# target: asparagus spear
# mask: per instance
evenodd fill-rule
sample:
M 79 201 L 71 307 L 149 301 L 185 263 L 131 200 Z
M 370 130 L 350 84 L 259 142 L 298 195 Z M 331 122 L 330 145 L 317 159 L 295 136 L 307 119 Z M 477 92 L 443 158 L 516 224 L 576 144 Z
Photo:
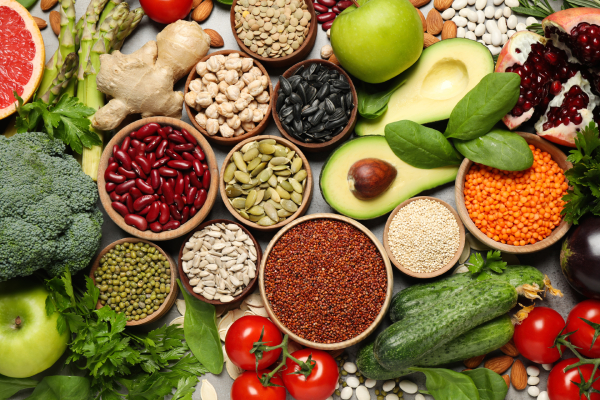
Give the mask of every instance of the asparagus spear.
M 106 19 L 111 13 L 114 8 L 120 4 L 122 4 L 123 0 L 109 0 L 101 14 L 98 22 L 98 26 L 100 26 Z
M 73 52 L 66 56 L 63 64 L 59 73 L 53 81 L 50 89 L 39 98 L 47 104 L 53 104 L 57 102 L 60 97 L 64 94 L 71 81 L 73 81 L 77 71 L 78 61 L 77 53 Z
M 137 27 L 141 21 L 144 15 L 144 10 L 140 7 L 131 11 L 130 12 L 128 17 L 129 25 L 124 24 L 123 27 L 128 28 L 120 30 L 117 34 L 117 43 L 113 46 L 113 50 L 120 50 L 122 47 L 125 40 Z

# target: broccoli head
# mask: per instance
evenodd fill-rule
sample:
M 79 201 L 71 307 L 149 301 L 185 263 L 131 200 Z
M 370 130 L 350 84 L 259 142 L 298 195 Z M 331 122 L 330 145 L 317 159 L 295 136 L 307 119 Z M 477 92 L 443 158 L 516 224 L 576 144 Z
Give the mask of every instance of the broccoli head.
M 102 215 L 97 206 L 98 195 L 96 185 L 91 178 L 84 173 L 76 160 L 65 152 L 65 145 L 61 140 L 49 138 L 47 134 L 30 132 L 18 134 L 9 138 L 0 135 L 0 282 L 16 277 L 29 275 L 42 268 L 53 275 L 62 274 L 65 266 L 75 273 L 85 268 L 100 247 Z

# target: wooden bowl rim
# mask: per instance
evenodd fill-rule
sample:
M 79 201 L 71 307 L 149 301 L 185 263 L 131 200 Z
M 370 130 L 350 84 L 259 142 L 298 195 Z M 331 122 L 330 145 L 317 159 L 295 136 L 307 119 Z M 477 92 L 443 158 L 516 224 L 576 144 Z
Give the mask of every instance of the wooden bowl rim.
M 262 250 L 260 245 L 248 229 L 238 222 L 225 219 L 213 219 L 215 220 L 206 221 L 201 224 L 186 236 L 180 247 L 177 265 L 180 278 L 183 285 L 189 294 L 195 297 L 199 300 L 216 306 L 219 305 L 226 305 L 238 303 L 244 299 L 255 290 L 258 282 L 258 269 L 262 260 Z M 182 256 L 185 245 L 193 235 L 195 233 L 202 230 L 207 226 L 219 223 L 234 224 L 240 227 L 249 237 L 254 243 L 257 253 L 257 259 L 255 263 L 257 267 L 257 272 L 255 276 L 238 296 L 234 297 L 233 301 L 226 303 L 222 302 L 219 300 L 210 300 L 201 295 L 194 292 L 192 287 L 189 283 L 189 279 L 183 270 L 182 263 Z
M 448 203 L 438 198 L 427 196 L 417 196 L 407 200 L 398 205 L 390 214 L 385 225 L 383 235 L 383 244 L 389 257 L 394 265 L 402 272 L 407 275 L 417 278 L 424 279 L 434 278 L 443 274 L 449 270 L 457 263 L 464 248 L 466 239 L 466 235 L 464 226 L 456 210 Z M 441 204 L 451 212 L 457 223 L 459 230 L 459 245 L 457 251 L 452 259 L 448 263 L 438 270 L 431 272 L 415 272 L 403 266 L 394 256 L 389 245 L 389 240 L 388 236 L 390 227 L 393 220 L 397 213 L 405 206 L 417 200 L 432 200 Z
M 238 143 L 243 140 L 259 134 L 265 130 L 269 121 L 269 116 L 272 110 L 272 97 L 273 91 L 272 82 L 269 73 L 265 68 L 258 60 L 254 60 L 255 66 L 257 66 L 268 79 L 268 90 L 270 98 L 269 103 L 269 107 L 262 121 L 252 130 L 242 135 L 235 137 L 227 138 L 217 135 L 211 136 L 196 122 L 195 117 L 198 113 L 195 109 L 193 109 L 184 101 L 185 108 L 191 123 L 206 139 L 220 145 L 230 145 Z M 221 50 L 209 54 L 202 58 L 199 62 L 205 62 L 211 57 L 215 55 L 227 55 L 232 53 L 236 53 L 245 58 L 254 58 L 243 52 L 236 50 Z M 192 81 L 198 77 L 195 65 L 189 74 L 185 84 L 184 94 L 189 93 L 189 86 Z
M 517 246 L 499 243 L 489 238 L 478 229 L 470 218 L 464 202 L 464 182 L 468 171 L 473 164 L 471 160 L 465 158 L 461 164 L 457 175 L 455 187 L 455 199 L 459 215 L 469 231 L 480 241 L 490 248 L 511 254 L 524 254 L 533 253 L 544 249 L 554 244 L 563 238 L 573 224 L 566 222 L 563 217 L 559 226 L 555 228 L 549 236 L 541 241 L 523 246 Z M 567 156 L 558 148 L 549 142 L 534 134 L 523 132 L 515 132 L 526 140 L 530 144 L 551 155 L 552 159 L 565 171 L 574 166 L 567 160 Z
M 139 238 L 155 241 L 159 241 L 170 240 L 182 236 L 192 230 L 202 222 L 211 211 L 216 199 L 218 189 L 218 185 L 214 184 L 213 179 L 219 174 L 217 160 L 211 146 L 197 130 L 192 126 L 180 120 L 166 117 L 149 117 L 134 122 L 121 129 L 109 142 L 103 152 L 100 161 L 97 182 L 100 200 L 106 212 L 112 220 L 122 229 L 126 232 Z M 105 189 L 105 183 L 104 174 L 108 164 L 108 159 L 112 156 L 113 146 L 122 142 L 127 135 L 145 125 L 153 122 L 174 127 L 186 129 L 193 135 L 204 152 L 211 176 L 211 185 L 207 194 L 207 198 L 205 203 L 195 216 L 191 218 L 177 229 L 155 233 L 149 229 L 146 231 L 141 231 L 136 228 L 125 223 L 123 217 L 113 209 L 111 205 L 112 201 Z
M 276 136 L 266 135 L 262 135 L 249 138 L 237 144 L 227 155 L 224 160 L 219 178 L 219 186 L 221 195 L 223 202 L 230 213 L 241 223 L 251 228 L 267 232 L 279 229 L 301 216 L 306 212 L 312 200 L 313 184 L 313 177 L 310 165 L 306 157 L 298 147 L 284 138 Z M 233 154 L 240 149 L 247 143 L 254 141 L 266 140 L 264 139 L 274 139 L 279 143 L 285 145 L 295 151 L 301 158 L 304 166 L 307 172 L 307 177 L 308 181 L 304 193 L 303 201 L 296 212 L 283 221 L 268 227 L 261 226 L 251 221 L 244 219 L 230 204 L 225 190 L 226 186 L 223 177 L 225 169 Z
M 381 322 L 386 314 L 391 302 L 393 287 L 393 272 L 390 261 L 386 255 L 385 249 L 373 233 L 363 225 L 357 221 L 342 215 L 327 213 L 315 213 L 297 219 L 280 230 L 273 238 L 270 242 L 265 252 L 260 266 L 259 279 L 259 287 L 262 300 L 269 317 L 277 326 L 282 331 L 297 343 L 307 347 L 324 350 L 333 350 L 344 349 L 360 342 L 370 335 L 378 326 Z M 387 289 L 386 298 L 382 307 L 378 315 L 371 325 L 363 332 L 354 338 L 341 342 L 328 344 L 313 342 L 302 338 L 297 335 L 284 326 L 274 313 L 266 296 L 264 274 L 267 260 L 272 249 L 279 239 L 288 231 L 295 226 L 313 219 L 333 219 L 347 223 L 355 227 L 365 234 L 373 243 L 377 248 L 385 265 L 387 277 Z
M 345 140 L 353 130 L 357 121 L 358 111 L 358 98 L 355 86 L 349 75 L 339 66 L 329 61 L 321 59 L 309 59 L 296 64 L 284 72 L 282 76 L 289 78 L 302 66 L 314 63 L 325 65 L 330 69 L 334 69 L 343 74 L 349 83 L 351 92 L 353 97 L 354 107 L 347 125 L 344 130 L 327 142 L 321 143 L 305 143 L 300 141 L 285 131 L 278 116 L 276 108 L 272 106 L 272 113 L 274 121 L 282 136 L 306 151 L 314 151 L 325 150 L 337 145 L 341 141 Z M 280 82 L 278 81 L 272 93 L 272 97 L 271 104 L 276 104 L 278 97 L 278 91 L 280 87 Z
M 142 242 L 156 247 L 162 255 L 166 257 L 170 267 L 171 277 L 170 291 L 167 297 L 158 309 L 152 314 L 143 319 L 136 321 L 130 321 L 126 323 L 126 326 L 137 326 L 144 325 L 162 317 L 172 308 L 177 298 L 179 289 L 176 280 L 177 282 L 178 275 L 176 266 L 173 260 L 161 247 L 156 244 L 144 239 L 133 237 L 128 237 L 113 242 L 107 246 L 97 255 L 92 264 L 89 276 L 95 282 L 94 273 L 100 266 L 100 262 L 101 258 L 117 245 L 127 242 L 135 244 Z M 103 307 L 99 300 L 96 305 L 96 309 L 99 309 Z

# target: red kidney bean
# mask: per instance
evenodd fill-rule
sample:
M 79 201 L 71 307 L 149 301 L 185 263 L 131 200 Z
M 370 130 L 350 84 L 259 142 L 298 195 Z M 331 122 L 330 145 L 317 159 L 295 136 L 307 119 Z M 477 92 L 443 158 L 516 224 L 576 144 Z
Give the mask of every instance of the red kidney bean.
M 182 213 L 182 217 L 181 224 L 185 224 L 189 219 L 190 214 L 190 210 L 188 206 L 185 206 L 181 213 Z
M 129 171 L 123 168 L 124 167 L 120 167 L 119 166 L 118 171 L 119 174 L 124 176 L 129 179 L 134 179 L 138 176 L 137 175 L 134 171 Z
M 136 161 L 132 161 L 131 166 L 133 170 L 137 175 L 138 176 L 143 179 L 147 179 L 147 175 L 144 172 L 142 168 L 138 165 Z
M 127 150 L 127 154 L 131 157 L 129 158 L 134 159 L 137 154 L 135 148 L 131 147 Z
M 186 202 L 187 203 L 186 197 L 185 195 L 181 195 L 181 197 L 185 206 Z
M 128 215 L 124 217 L 124 221 L 129 225 L 133 226 L 142 231 L 143 231 L 147 230 L 148 224 L 145 218 L 141 216 L 134 214 L 128 214 Z
M 318 2 L 319 3 L 329 8 L 330 8 L 336 5 L 337 1 L 338 0 L 317 0 Z
M 156 233 L 160 233 L 162 230 L 162 225 L 160 224 L 161 223 L 157 221 L 152 223 L 149 226 L 152 231 Z
M 183 160 L 183 157 L 178 154 L 174 151 L 170 149 L 166 149 L 165 151 L 166 155 L 173 159 Z
M 332 9 L 332 11 L 336 13 L 336 14 L 340 14 L 342 10 L 341 10 L 336 6 L 335 5 Z
M 116 211 L 122 216 L 124 217 L 128 215 L 129 213 L 127 208 L 124 204 L 115 201 L 111 203 L 112 208 Z
M 169 206 L 171 217 L 178 221 L 181 221 L 182 217 L 181 213 L 180 213 L 175 205 L 171 205 Z
M 189 174 L 188 172 L 185 176 L 184 174 L 184 191 L 187 191 L 190 186 L 190 179 Z
M 142 141 L 148 145 L 151 142 L 160 137 L 157 135 L 152 135 L 154 136 L 149 136 L 144 138 Z
M 207 168 L 204 172 L 202 181 L 203 187 L 207 189 L 210 187 L 211 175 L 209 170 Z
M 152 164 L 152 168 L 156 169 L 162 167 L 167 164 L 167 162 L 171 159 L 168 157 L 164 157 L 159 159 Z
M 123 195 L 122 198 L 122 202 L 126 204 L 127 207 L 130 214 L 136 213 L 135 212 L 133 205 L 134 200 L 132 196 L 127 193 L 128 194 Z
M 201 161 L 204 161 L 205 157 L 205 155 L 202 149 L 198 146 L 196 146 L 193 151 L 193 156 Z
M 169 150 L 173 150 L 173 149 L 175 145 L 176 144 L 170 141 L 169 142 L 168 148 Z
M 182 174 L 179 171 L 177 177 L 175 180 L 174 193 L 177 194 L 182 195 L 184 191 L 185 185 L 185 181 Z
M 153 194 L 155 201 L 158 201 L 160 197 L 158 194 Z
M 145 143 L 141 143 L 136 149 L 136 155 L 139 156 L 145 156 L 145 154 L 147 146 Z
M 119 149 L 121 148 L 117 145 L 113 145 L 113 154 L 117 151 L 121 150 Z
M 142 156 L 137 156 L 135 159 L 135 161 L 141 168 L 145 174 L 149 174 L 151 170 L 151 164 L 149 163 L 147 159 Z
M 174 197 L 174 203 L 179 211 L 181 211 L 185 205 L 185 202 L 180 194 L 175 194 Z
M 161 167 L 158 169 L 161 176 L 172 177 L 173 177 L 177 176 L 177 171 L 173 169 L 165 167 Z
M 118 170 L 119 166 L 120 165 L 116 162 L 111 162 L 113 163 L 109 163 L 106 169 L 106 172 L 116 172 Z
M 196 198 L 197 193 L 198 189 L 196 187 L 192 186 L 187 190 L 186 195 L 186 204 L 191 205 L 193 204 Z
M 198 210 L 203 206 L 207 198 L 207 193 L 206 189 L 200 189 L 197 194 L 197 196 L 194 202 L 193 206 Z
M 175 186 L 175 178 L 173 177 L 169 177 L 167 180 L 173 189 Z
M 173 186 L 168 182 L 164 182 L 161 186 L 163 193 L 164 196 L 167 204 L 171 205 L 174 201 L 174 197 Z
M 158 170 L 155 169 L 151 171 L 150 175 L 151 185 L 154 190 L 155 190 L 159 189 L 161 184 L 160 180 L 160 176 Z
M 159 132 L 160 135 L 164 134 L 164 138 L 166 139 L 168 135 L 172 133 L 173 132 L 173 128 L 170 126 L 166 126 L 162 128 L 161 127 L 162 133 L 162 134 Z
M 193 163 L 194 159 L 195 160 L 197 159 L 190 153 L 188 152 L 184 152 L 180 154 L 184 160 L 188 161 L 192 163 Z
M 329 10 L 329 8 L 321 4 L 315 3 L 313 3 L 313 6 L 316 12 L 321 13 L 327 13 Z
M 161 195 L 159 198 L 159 199 L 161 202 L 162 203 L 166 203 L 166 199 L 164 195 Z
M 335 19 L 336 15 L 334 12 L 326 12 L 328 13 L 324 13 L 317 16 L 317 20 L 319 23 L 323 23 L 331 21 L 334 19 Z
M 110 158 L 109 156 L 108 164 L 110 164 L 116 162 L 115 158 L 111 156 Z
M 153 222 L 157 220 L 160 213 L 160 204 L 162 204 L 158 201 L 156 201 L 152 203 L 149 213 L 146 215 L 146 219 L 149 223 Z
M 135 211 L 139 211 L 143 209 L 154 202 L 154 196 L 150 195 L 145 195 L 136 199 L 133 204 L 133 207 Z
M 151 166 L 155 162 L 157 158 L 156 159 L 156 155 L 153 151 L 152 153 L 149 153 L 148 157 L 147 155 L 147 159 Z
M 130 170 L 132 161 L 130 156 L 125 152 L 120 150 L 119 150 L 114 153 L 113 153 L 115 157 L 125 169 Z
M 122 195 L 126 193 L 131 189 L 135 187 L 135 181 L 133 180 L 129 180 L 116 186 L 115 190 L 117 194 Z
M 143 209 L 136 214 L 144 216 L 148 214 L 151 209 L 151 205 L 148 205 Z
M 156 152 L 156 157 L 158 158 L 162 158 L 164 155 L 167 148 L 169 142 L 166 140 L 162 140 L 157 147 Z
M 131 138 L 130 136 L 126 136 L 121 145 L 121 149 L 122 151 L 126 151 L 130 148 L 131 142 Z
M 192 167 L 192 163 L 188 161 L 184 160 L 171 160 L 166 164 L 170 167 L 175 169 L 184 170 L 190 169 Z
M 197 143 L 197 141 L 193 135 L 189 133 L 186 129 L 181 129 L 181 134 L 187 141 L 188 142 L 193 144 Z
M 191 185 L 197 187 L 198 189 L 202 189 L 203 188 L 202 184 L 198 179 L 195 173 L 195 172 L 192 171 L 189 175 Z
M 322 24 L 322 29 L 325 31 L 329 30 L 331 27 L 334 21 L 335 20 L 331 20 Z
M 107 171 L 104 175 L 105 180 L 108 181 L 118 184 L 125 182 L 126 178 L 127 177 L 118 174 L 114 172 Z
M 160 185 L 158 189 L 157 194 L 162 195 L 163 195 L 162 186 L 164 182 L 164 181 L 163 177 L 160 177 Z M 160 200 L 163 201 L 164 203 L 164 200 Z M 163 197 L 165 196 L 160 196 Z
M 153 152 L 161 142 L 163 139 L 159 136 L 155 136 L 153 140 L 148 143 L 147 146 L 146 151 L 149 152 Z
M 192 206 L 190 209 L 190 218 L 194 216 L 196 215 L 194 214 L 196 214 L 198 210 L 194 207 Z
M 161 127 L 159 124 L 155 123 L 149 123 L 140 128 L 135 135 L 135 139 L 142 140 L 147 137 L 152 135 L 158 131 Z
M 148 184 L 148 183 L 143 180 L 139 178 L 135 180 L 136 184 L 136 186 L 142 193 L 147 194 L 154 194 L 154 190 L 151 185 Z
M 110 197 L 112 201 L 116 201 L 120 202 L 122 200 L 121 196 L 120 196 L 113 191 L 113 192 L 110 193 L 109 196 Z
M 187 142 L 183 136 L 179 133 L 173 133 L 168 135 L 168 139 L 172 142 L 179 144 L 186 144 Z
M 171 220 L 162 226 L 163 231 L 173 230 L 179 228 L 181 224 L 180 222 L 175 220 Z
M 195 172 L 197 176 L 202 176 L 204 173 L 204 168 L 200 160 L 194 160 L 193 164 L 194 172 Z
M 163 139 L 167 139 L 168 134 L 166 132 L 163 127 L 157 131 L 158 135 L 160 135 Z
M 354 4 L 353 3 L 351 0 L 342 0 L 344 1 L 339 1 L 336 5 L 340 10 L 344 10 Z
M 134 200 L 135 200 L 143 196 L 143 193 L 136 187 L 135 187 L 131 189 L 130 188 L 129 193 Z
M 136 148 L 141 144 L 141 142 L 135 139 L 132 139 L 131 142 L 131 147 Z
M 187 144 L 179 144 L 175 146 L 173 150 L 177 152 L 181 152 L 190 151 L 194 149 L 194 145 L 190 143 L 185 143 Z
M 161 201 L 160 208 L 160 213 L 159 222 L 164 225 L 166 223 L 170 220 L 170 211 L 169 207 L 166 203 L 162 202 Z

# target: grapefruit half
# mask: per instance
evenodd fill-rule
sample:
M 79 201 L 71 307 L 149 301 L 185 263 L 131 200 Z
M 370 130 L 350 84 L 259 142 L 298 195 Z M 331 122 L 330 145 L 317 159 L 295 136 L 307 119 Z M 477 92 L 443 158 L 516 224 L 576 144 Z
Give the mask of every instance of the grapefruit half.
M 31 98 L 39 85 L 44 71 L 45 51 L 43 40 L 39 29 L 30 13 L 20 4 L 14 0 L 0 0 L 0 120 L 16 112 L 16 101 L 13 94 L 14 90 L 26 103 Z

